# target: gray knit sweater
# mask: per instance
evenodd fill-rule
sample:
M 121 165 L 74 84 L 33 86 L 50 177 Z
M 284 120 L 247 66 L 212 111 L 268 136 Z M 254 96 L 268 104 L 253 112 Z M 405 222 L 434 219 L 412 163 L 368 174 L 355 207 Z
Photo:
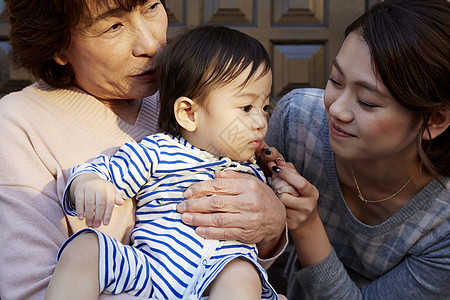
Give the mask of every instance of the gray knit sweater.
M 294 251 L 287 267 L 289 273 L 288 296 L 290 300 L 307 298 L 312 299 L 450 299 L 450 178 L 446 177 L 441 178 L 446 188 L 442 187 L 436 180 L 432 181 L 406 205 L 386 221 L 376 226 L 366 225 L 354 217 L 346 204 L 341 193 L 335 167 L 334 156 L 329 144 L 328 129 L 323 101 L 323 90 L 315 89 L 297 89 L 284 96 L 278 103 L 271 117 L 266 141 L 269 145 L 274 146 L 283 154 L 287 161 L 293 162 L 299 172 L 317 187 L 320 193 L 318 209 L 333 248 L 329 256 L 315 265 L 302 269 L 299 264 Z

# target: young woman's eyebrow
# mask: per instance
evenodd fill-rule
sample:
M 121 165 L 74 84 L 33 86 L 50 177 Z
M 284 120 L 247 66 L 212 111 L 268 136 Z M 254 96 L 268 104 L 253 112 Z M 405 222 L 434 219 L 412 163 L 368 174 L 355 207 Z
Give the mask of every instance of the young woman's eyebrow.
M 364 88 L 371 92 L 384 96 L 384 95 L 376 86 L 365 81 L 356 81 L 354 84 L 356 85 Z M 336 59 L 333 59 L 333 63 L 332 64 L 341 75 L 344 75 L 344 73 L 342 69 Z
M 341 75 L 343 75 L 344 74 L 341 68 L 336 59 L 337 58 L 334 58 L 332 64 Z

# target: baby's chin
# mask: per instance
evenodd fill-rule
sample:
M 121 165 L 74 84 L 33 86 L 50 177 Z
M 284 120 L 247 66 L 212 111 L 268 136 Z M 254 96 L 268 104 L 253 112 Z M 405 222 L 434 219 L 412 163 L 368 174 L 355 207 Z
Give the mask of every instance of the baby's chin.
M 225 151 L 220 151 L 216 148 L 210 147 L 206 149 L 203 149 L 217 156 L 221 157 L 225 157 L 229 158 L 234 161 L 240 161 L 244 162 L 245 161 L 253 160 L 255 156 L 255 153 L 254 149 L 238 149 L 241 151 L 235 151 L 228 149 L 221 149 Z
M 250 155 L 245 155 L 231 156 L 227 156 L 234 161 L 241 161 L 243 162 L 255 160 L 255 156 L 254 153 Z

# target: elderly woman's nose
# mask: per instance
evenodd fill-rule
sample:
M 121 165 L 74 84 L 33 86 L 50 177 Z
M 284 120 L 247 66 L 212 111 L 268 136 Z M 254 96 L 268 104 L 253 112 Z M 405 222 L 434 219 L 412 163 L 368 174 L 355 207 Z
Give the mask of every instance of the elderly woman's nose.
M 150 27 L 143 24 L 134 32 L 133 41 L 134 39 L 133 52 L 134 56 L 145 56 L 152 57 L 160 50 L 162 46 L 156 35 L 154 31 L 152 31 Z

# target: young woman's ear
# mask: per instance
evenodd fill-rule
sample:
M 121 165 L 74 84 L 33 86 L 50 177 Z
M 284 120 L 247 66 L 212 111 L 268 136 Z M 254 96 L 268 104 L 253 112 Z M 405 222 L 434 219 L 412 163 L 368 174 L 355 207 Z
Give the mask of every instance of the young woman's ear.
M 66 65 L 68 63 L 68 59 L 66 55 L 62 52 L 58 52 L 58 53 L 54 55 L 53 60 L 58 64 L 62 66 Z
M 450 110 L 449 108 L 445 108 L 435 113 L 433 113 L 429 121 L 428 122 L 428 130 L 425 130 L 422 138 L 425 140 L 429 140 L 433 139 L 438 136 L 446 130 L 450 125 Z
M 198 122 L 197 118 L 197 114 L 194 101 L 187 97 L 182 96 L 177 99 L 174 104 L 174 111 L 175 117 L 179 125 L 186 130 L 191 132 L 196 130 Z

